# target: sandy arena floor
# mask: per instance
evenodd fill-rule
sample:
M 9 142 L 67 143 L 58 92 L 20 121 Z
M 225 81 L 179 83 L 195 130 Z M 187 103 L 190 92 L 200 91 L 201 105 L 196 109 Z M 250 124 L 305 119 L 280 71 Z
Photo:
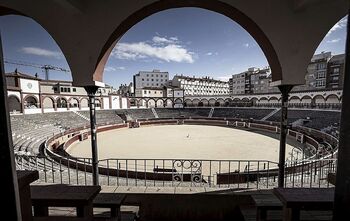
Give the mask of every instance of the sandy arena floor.
M 167 125 L 163 126 L 155 126 L 130 129 L 119 129 L 98 134 L 97 138 L 99 159 L 113 158 L 136 159 L 205 159 L 218 160 L 222 159 L 239 160 L 268 160 L 278 162 L 278 157 L 279 141 L 270 137 L 246 131 L 236 129 L 214 126 L 188 125 Z M 77 157 L 91 157 L 90 139 L 73 144 L 67 151 L 71 154 Z M 286 156 L 292 151 L 293 146 L 287 145 Z

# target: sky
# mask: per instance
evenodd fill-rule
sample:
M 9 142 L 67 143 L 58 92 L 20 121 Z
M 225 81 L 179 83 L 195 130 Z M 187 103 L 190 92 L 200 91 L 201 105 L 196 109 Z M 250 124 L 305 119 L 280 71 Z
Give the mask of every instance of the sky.
M 117 88 L 121 84 L 129 84 L 132 80 L 132 76 L 140 71 L 151 71 L 155 69 L 169 72 L 171 78 L 176 74 L 182 74 L 190 76 L 207 76 L 220 80 L 226 80 L 234 74 L 240 73 L 251 67 L 263 68 L 269 65 L 261 49 L 252 37 L 241 27 L 229 18 L 217 13 L 202 9 L 194 8 L 182 8 L 180 9 L 170 9 L 151 15 L 134 26 L 122 37 L 112 52 L 104 69 L 104 82 Z M 5 59 L 14 62 L 23 62 L 44 65 L 51 65 L 69 70 L 69 67 L 60 49 L 50 35 L 38 24 L 29 18 L 11 15 L 0 17 L 0 29 L 2 37 L 4 55 Z M 327 34 L 315 52 L 330 51 L 334 54 L 344 53 L 345 47 L 347 18 L 342 18 Z M 39 77 L 44 78 L 44 73 L 42 69 L 5 63 L 5 72 L 12 72 L 16 68 L 21 72 L 33 75 L 38 72 Z M 65 80 L 71 80 L 71 73 L 50 70 L 50 79 Z

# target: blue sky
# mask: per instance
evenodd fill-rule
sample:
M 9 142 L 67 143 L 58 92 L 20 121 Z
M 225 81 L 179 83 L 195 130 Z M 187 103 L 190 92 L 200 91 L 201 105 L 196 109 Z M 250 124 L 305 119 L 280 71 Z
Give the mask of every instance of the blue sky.
M 132 82 L 132 75 L 142 70 L 149 70 L 158 69 L 169 72 L 171 77 L 176 74 L 182 74 L 192 76 L 209 76 L 216 79 L 227 80 L 231 75 L 244 71 L 250 67 L 264 67 L 268 65 L 267 61 L 262 51 L 253 38 L 242 28 L 236 23 L 230 19 L 217 13 L 206 10 L 194 8 L 184 8 L 166 10 L 150 16 L 134 26 L 124 35 L 114 49 L 105 67 L 104 82 L 117 87 L 121 84 Z M 2 16 L 0 20 L 0 25 L 2 37 L 4 54 L 6 59 L 22 61 L 39 64 L 47 64 L 69 69 L 68 65 L 58 46 L 46 31 L 31 19 L 19 16 Z M 344 18 L 333 27 L 321 43 L 316 52 L 330 51 L 334 54 L 344 53 L 346 33 L 346 19 Z M 21 72 L 32 74 L 38 73 L 40 77 L 44 77 L 42 70 L 37 68 L 5 64 L 5 71 L 10 72 L 17 68 Z M 51 79 L 71 80 L 70 73 L 50 71 Z

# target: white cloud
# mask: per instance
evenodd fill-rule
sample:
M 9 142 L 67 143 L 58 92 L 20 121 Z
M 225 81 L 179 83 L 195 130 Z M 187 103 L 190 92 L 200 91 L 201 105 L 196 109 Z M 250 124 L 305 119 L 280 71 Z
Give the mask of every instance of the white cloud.
M 107 72 L 116 71 L 116 68 L 109 66 L 108 66 L 104 68 L 104 72 L 105 71 Z
M 249 43 L 245 43 L 244 45 L 243 43 L 243 46 L 248 48 L 250 46 Z
M 51 57 L 59 59 L 63 56 L 61 52 L 55 51 L 53 51 L 36 47 L 22 47 L 20 50 L 20 52 L 27 54 L 36 55 L 38 56 Z
M 327 36 L 331 35 L 334 32 L 341 29 L 345 28 L 347 26 L 347 22 L 348 16 L 345 17 L 335 24 L 326 35 Z
M 115 58 L 121 59 L 134 60 L 148 58 L 154 58 L 165 61 L 170 62 L 178 62 L 193 63 L 194 59 L 193 57 L 194 53 L 189 51 L 181 45 L 175 43 L 171 40 L 156 36 L 152 40 L 156 43 L 163 43 L 160 45 L 152 45 L 148 43 L 144 42 L 130 43 L 118 43 L 116 47 L 113 49 L 112 54 Z
M 176 37 L 171 37 L 168 39 L 164 37 L 154 36 L 152 39 L 152 40 L 154 43 L 163 44 L 174 44 L 178 42 L 178 38 Z
M 210 56 L 214 54 L 211 52 L 206 53 L 207 56 Z
M 328 40 L 327 43 L 336 43 L 340 41 L 342 39 L 338 38 L 336 39 Z
M 120 70 L 125 70 L 126 68 L 122 66 L 118 67 L 117 67 L 108 66 L 104 68 L 104 71 L 109 72 Z

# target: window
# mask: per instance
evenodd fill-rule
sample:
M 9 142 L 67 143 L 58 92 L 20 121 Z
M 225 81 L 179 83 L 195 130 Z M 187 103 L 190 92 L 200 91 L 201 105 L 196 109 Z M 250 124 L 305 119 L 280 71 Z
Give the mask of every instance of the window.
M 340 69 L 338 68 L 334 68 L 333 71 L 335 73 L 339 73 Z
M 325 78 L 326 76 L 326 72 L 324 71 L 320 71 L 319 73 L 318 71 L 317 78 Z
M 64 88 L 61 87 L 60 90 L 62 92 L 64 92 Z
M 144 81 L 144 78 L 142 78 L 142 81 Z
M 72 92 L 76 92 L 76 88 L 71 89 L 74 91 Z
M 317 63 L 317 68 L 318 70 L 322 69 L 326 69 L 326 63 L 319 63 L 318 65 Z
M 147 94 L 147 91 L 145 89 L 144 94 Z

